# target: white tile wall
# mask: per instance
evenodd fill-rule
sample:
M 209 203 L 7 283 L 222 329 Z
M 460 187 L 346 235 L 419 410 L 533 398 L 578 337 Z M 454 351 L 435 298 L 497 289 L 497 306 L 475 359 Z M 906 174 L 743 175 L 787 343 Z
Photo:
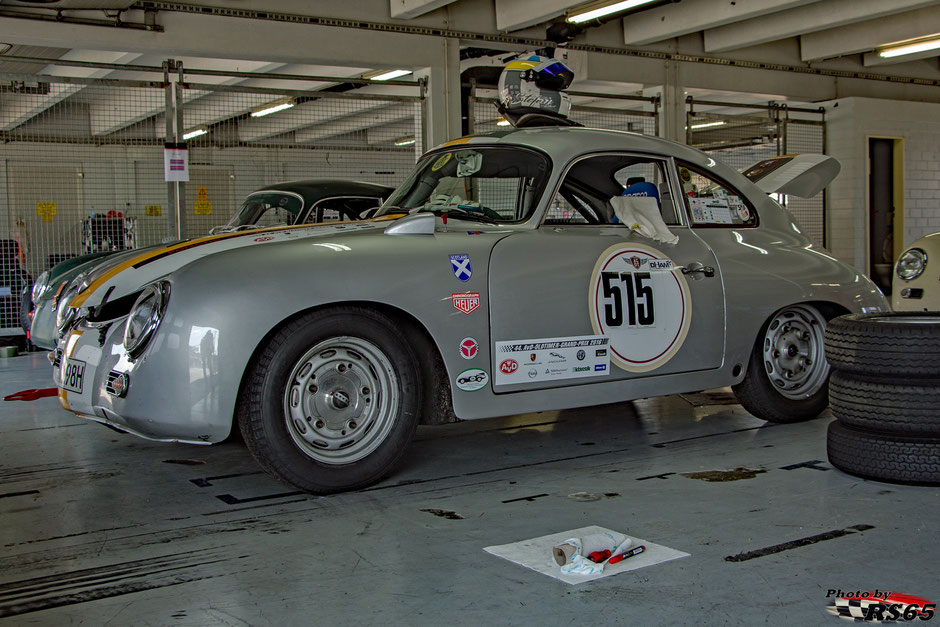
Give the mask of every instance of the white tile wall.
M 904 139 L 904 246 L 908 245 L 920 236 L 940 230 L 940 104 L 880 100 L 864 98 L 847 98 L 825 103 L 827 126 L 827 154 L 837 158 L 842 163 L 842 171 L 829 188 L 827 221 L 828 247 L 836 257 L 864 271 L 867 266 L 867 196 L 868 138 L 874 136 Z

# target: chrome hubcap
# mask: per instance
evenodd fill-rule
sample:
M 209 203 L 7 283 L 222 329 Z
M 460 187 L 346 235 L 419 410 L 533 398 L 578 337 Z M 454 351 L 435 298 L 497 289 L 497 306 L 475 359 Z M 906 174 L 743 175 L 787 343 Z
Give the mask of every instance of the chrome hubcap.
M 350 337 L 336 337 L 321 342 L 309 350 L 294 364 L 285 393 L 284 408 L 286 426 L 294 443 L 308 456 L 324 464 L 347 464 L 363 459 L 384 441 L 392 427 L 401 401 L 397 376 L 388 357 L 377 346 L 363 339 Z
M 812 396 L 825 384 L 829 371 L 829 366 L 825 359 L 823 345 L 826 321 L 817 310 L 808 306 L 799 305 L 785 308 L 771 320 L 764 337 L 763 350 L 764 367 L 769 379 L 780 394 L 787 398 L 798 400 Z

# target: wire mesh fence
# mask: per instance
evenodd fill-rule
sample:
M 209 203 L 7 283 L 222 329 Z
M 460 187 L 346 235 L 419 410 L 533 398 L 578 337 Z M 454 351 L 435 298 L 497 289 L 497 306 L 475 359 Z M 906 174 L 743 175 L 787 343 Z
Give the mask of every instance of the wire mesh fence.
M 423 141 L 423 102 L 420 98 L 325 92 L 318 95 L 302 92 L 238 89 L 186 83 L 184 91 L 183 119 L 186 132 L 204 132 L 189 140 L 190 180 L 186 186 L 187 230 L 192 235 L 208 232 L 210 228 L 226 222 L 249 193 L 275 181 L 327 178 L 357 180 L 394 186 L 403 180 L 414 164 Z M 291 106 L 270 115 L 251 115 L 284 104 Z
M 801 153 L 825 153 L 825 127 L 822 111 L 794 109 L 774 104 L 762 105 L 698 100 L 689 98 L 687 104 L 686 143 L 708 153 L 738 170 L 742 170 L 761 160 L 786 154 Z M 823 193 L 808 199 L 786 196 L 779 200 L 794 216 L 811 238 L 825 245 L 825 197 Z
M 590 128 L 627 131 L 651 135 L 658 135 L 658 100 L 654 98 L 574 91 L 568 93 L 572 103 L 569 118 Z M 497 92 L 493 89 L 472 87 L 469 101 L 468 112 L 468 127 L 470 133 L 483 133 L 493 131 L 508 125 L 496 108 Z
M 181 82 L 178 89 L 159 68 L 153 68 L 153 81 L 75 78 L 37 74 L 0 74 L 0 203 L 7 208 L 0 218 L 0 232 L 4 253 L 1 269 L 17 267 L 32 279 L 62 260 L 86 253 L 156 245 L 172 234 L 173 199 L 164 177 L 164 144 L 167 140 L 167 114 L 174 122 L 181 117 L 180 133 L 195 130 L 203 134 L 189 138 L 189 177 L 181 208 L 186 215 L 184 237 L 204 235 L 214 226 L 227 222 L 250 192 L 275 182 L 315 178 L 355 179 L 395 186 L 408 173 L 423 145 L 424 111 L 423 88 L 417 82 L 396 90 L 372 84 L 314 81 L 291 80 L 292 90 L 242 86 L 245 76 L 215 77 L 205 84 Z M 292 105 L 267 116 L 256 115 L 273 103 Z M 9 291 L 0 286 L 0 298 L 19 289 L 10 278 Z M 265 74 L 255 74 L 250 84 L 264 84 Z

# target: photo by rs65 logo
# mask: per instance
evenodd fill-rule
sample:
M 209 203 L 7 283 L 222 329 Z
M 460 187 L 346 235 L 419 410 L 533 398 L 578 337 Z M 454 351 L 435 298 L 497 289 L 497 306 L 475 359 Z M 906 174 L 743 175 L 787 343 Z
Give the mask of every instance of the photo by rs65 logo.
M 518 362 L 512 359 L 508 359 L 501 362 L 499 366 L 500 371 L 505 374 L 511 374 L 515 372 L 518 368 Z
M 890 591 L 875 590 L 871 591 L 847 591 L 828 589 L 826 597 L 833 599 L 827 609 L 831 614 L 845 619 L 878 623 L 888 621 L 894 622 L 920 620 L 927 621 L 934 617 L 936 609 L 936 603 L 921 597 Z

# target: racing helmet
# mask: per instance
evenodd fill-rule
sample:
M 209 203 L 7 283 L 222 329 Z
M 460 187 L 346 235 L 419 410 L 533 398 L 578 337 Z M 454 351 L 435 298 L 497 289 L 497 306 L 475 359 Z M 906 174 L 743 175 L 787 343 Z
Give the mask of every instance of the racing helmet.
M 574 76 L 573 72 L 562 62 L 533 54 L 525 59 L 517 59 L 507 64 L 500 75 L 498 83 L 499 95 L 498 111 L 514 126 L 519 126 L 524 116 L 531 114 L 540 119 L 542 124 L 547 123 L 544 118 L 554 118 L 556 123 L 566 123 L 571 104 L 563 90 L 569 86 Z

